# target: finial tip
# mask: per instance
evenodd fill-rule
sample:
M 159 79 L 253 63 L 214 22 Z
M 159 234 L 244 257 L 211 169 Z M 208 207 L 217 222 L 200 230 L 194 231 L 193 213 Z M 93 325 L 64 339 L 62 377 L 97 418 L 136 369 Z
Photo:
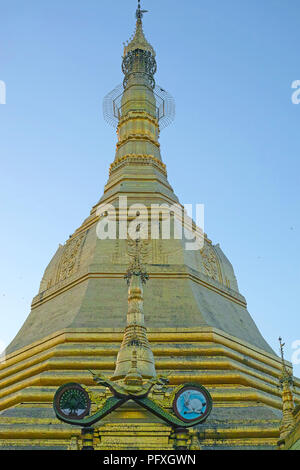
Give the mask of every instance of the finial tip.
M 148 10 L 141 10 L 140 0 L 138 0 L 138 6 L 136 12 L 136 16 L 137 20 L 142 20 L 143 16 L 143 14 L 148 12 Z

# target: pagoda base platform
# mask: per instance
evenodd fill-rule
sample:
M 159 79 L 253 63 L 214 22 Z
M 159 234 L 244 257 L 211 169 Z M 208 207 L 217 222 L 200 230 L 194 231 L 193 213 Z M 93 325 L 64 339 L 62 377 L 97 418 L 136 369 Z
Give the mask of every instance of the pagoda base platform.
M 205 423 L 192 429 L 188 446 L 192 449 L 263 449 L 276 449 L 278 439 L 282 405 L 279 379 L 281 372 L 281 362 L 279 358 L 218 330 L 206 328 L 148 330 L 148 336 L 154 355 L 158 374 L 168 374 L 171 387 L 192 381 L 204 385 L 213 397 L 213 412 Z M 95 386 L 89 370 L 98 371 L 110 377 L 113 373 L 123 331 L 102 329 L 94 330 L 64 330 L 9 355 L 1 365 L 0 416 L 0 449 L 29 449 L 75 450 L 81 448 L 81 429 L 61 423 L 55 416 L 52 405 L 54 395 L 58 387 L 69 382 L 77 382 L 96 392 L 105 390 Z M 174 448 L 174 438 L 172 429 L 133 402 L 128 402 L 96 425 L 94 445 L 97 450 L 126 450 L 130 449 L 165 450 Z M 295 402 L 300 404 L 300 381 L 295 379 Z

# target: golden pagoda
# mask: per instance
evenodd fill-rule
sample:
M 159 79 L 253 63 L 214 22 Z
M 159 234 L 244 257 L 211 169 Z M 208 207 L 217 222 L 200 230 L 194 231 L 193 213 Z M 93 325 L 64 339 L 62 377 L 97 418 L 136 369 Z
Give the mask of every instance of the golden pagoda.
M 178 212 L 183 208 L 168 181 L 166 165 L 162 160 L 159 141 L 160 132 L 173 116 L 172 97 L 155 83 L 156 56 L 143 31 L 143 12 L 138 2 L 135 35 L 125 46 L 122 67 L 125 76 L 123 84 L 105 98 L 105 114 L 108 120 L 116 122 L 118 139 L 116 153 L 103 194 L 86 219 L 64 245 L 60 245 L 45 271 L 38 294 L 33 299 L 31 312 L 21 329 L 7 349 L 0 362 L 0 449 L 81 449 L 81 429 L 61 422 L 56 417 L 52 405 L 57 388 L 66 383 L 77 382 L 86 387 L 91 397 L 93 410 L 98 410 L 109 395 L 109 390 L 95 385 L 91 370 L 114 381 L 123 380 L 131 387 L 146 380 L 156 380 L 156 374 L 168 377 L 170 386 L 152 390 L 152 398 L 169 409 L 175 388 L 187 382 L 204 385 L 213 397 L 213 410 L 206 422 L 193 428 L 189 433 L 187 446 L 191 449 L 275 449 L 279 438 L 282 415 L 281 391 L 278 386 L 282 371 L 282 362 L 262 337 L 247 309 L 246 300 L 240 292 L 232 265 L 218 245 L 214 245 L 204 233 L 202 245 L 198 249 L 186 250 L 186 240 L 177 236 L 175 232 L 182 228 Z M 132 449 L 159 450 L 175 448 L 173 428 L 132 401 L 128 401 L 101 421 L 94 430 L 93 445 L 96 450 Z M 99 235 L 101 224 L 111 218 L 116 224 L 117 237 L 105 239 Z M 128 235 L 128 227 L 137 216 L 136 232 L 141 231 L 140 258 L 136 258 L 136 243 Z M 173 208 L 171 237 L 162 237 L 165 206 Z M 146 265 L 149 279 L 144 290 L 141 276 L 134 275 L 137 262 Z M 300 381 L 294 378 L 294 402 L 300 404 Z M 150 226 L 156 228 L 158 236 L 144 236 Z M 155 225 L 149 216 L 150 208 L 157 216 Z M 124 277 L 125 272 L 129 278 L 128 296 Z M 198 232 L 192 220 L 188 227 Z

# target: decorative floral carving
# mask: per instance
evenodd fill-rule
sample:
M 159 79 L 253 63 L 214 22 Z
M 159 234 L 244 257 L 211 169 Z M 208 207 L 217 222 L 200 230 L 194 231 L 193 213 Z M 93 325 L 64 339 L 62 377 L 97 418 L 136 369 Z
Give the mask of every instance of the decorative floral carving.
M 201 252 L 205 274 L 216 281 L 220 281 L 219 269 L 218 262 L 217 258 L 212 248 L 205 244 L 205 246 Z
M 92 403 L 93 412 L 97 412 L 100 408 L 101 409 L 105 402 L 108 398 L 110 394 L 108 394 L 110 393 L 105 391 L 98 393 L 100 392 L 95 392 L 93 391 L 89 388 L 85 386 L 82 387 L 88 392 L 86 393 L 88 393 Z
M 139 242 L 139 252 L 140 258 L 142 263 L 148 263 L 149 261 L 149 256 L 151 253 L 151 241 L 149 240 L 142 240 L 142 238 Z M 131 260 L 135 257 L 136 253 L 136 241 L 129 238 L 127 241 L 127 251 L 128 255 Z
M 167 176 L 166 165 L 162 163 L 159 159 L 151 155 L 138 155 L 130 154 L 122 157 L 121 157 L 112 163 L 110 167 L 110 175 L 116 170 L 125 165 L 132 164 L 153 165 L 157 168 L 166 176 Z M 136 134 L 135 137 L 136 139 Z
M 80 248 L 82 244 L 83 239 L 85 235 L 83 234 L 73 239 L 69 240 L 66 244 L 60 263 L 58 271 L 57 282 L 63 281 L 73 275 L 77 271 L 78 267 L 78 261 Z
M 143 239 L 141 241 L 141 256 L 143 264 L 158 264 L 162 266 L 169 264 L 169 260 L 170 256 L 182 252 L 182 246 L 175 246 L 168 247 L 168 245 L 164 243 L 164 240 L 158 239 L 159 240 Z M 135 241 L 131 239 L 123 240 L 117 240 L 115 242 L 113 251 L 110 259 L 113 264 L 128 264 L 134 255 L 135 245 Z M 149 233 L 151 233 L 151 225 L 149 228 Z

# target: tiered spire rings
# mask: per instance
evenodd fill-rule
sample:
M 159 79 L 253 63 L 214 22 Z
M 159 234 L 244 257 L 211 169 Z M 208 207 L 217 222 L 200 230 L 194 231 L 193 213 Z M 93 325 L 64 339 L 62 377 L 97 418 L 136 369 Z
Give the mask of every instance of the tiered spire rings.
M 128 284 L 128 301 L 127 324 L 124 334 L 123 341 L 118 355 L 115 373 L 114 374 L 114 380 L 125 379 L 125 383 L 139 380 L 152 378 L 156 377 L 156 372 L 153 354 L 147 337 L 147 333 L 144 320 L 143 305 L 143 285 L 148 280 L 148 275 L 141 262 L 141 242 L 137 239 L 135 247 L 135 252 L 125 278 Z

